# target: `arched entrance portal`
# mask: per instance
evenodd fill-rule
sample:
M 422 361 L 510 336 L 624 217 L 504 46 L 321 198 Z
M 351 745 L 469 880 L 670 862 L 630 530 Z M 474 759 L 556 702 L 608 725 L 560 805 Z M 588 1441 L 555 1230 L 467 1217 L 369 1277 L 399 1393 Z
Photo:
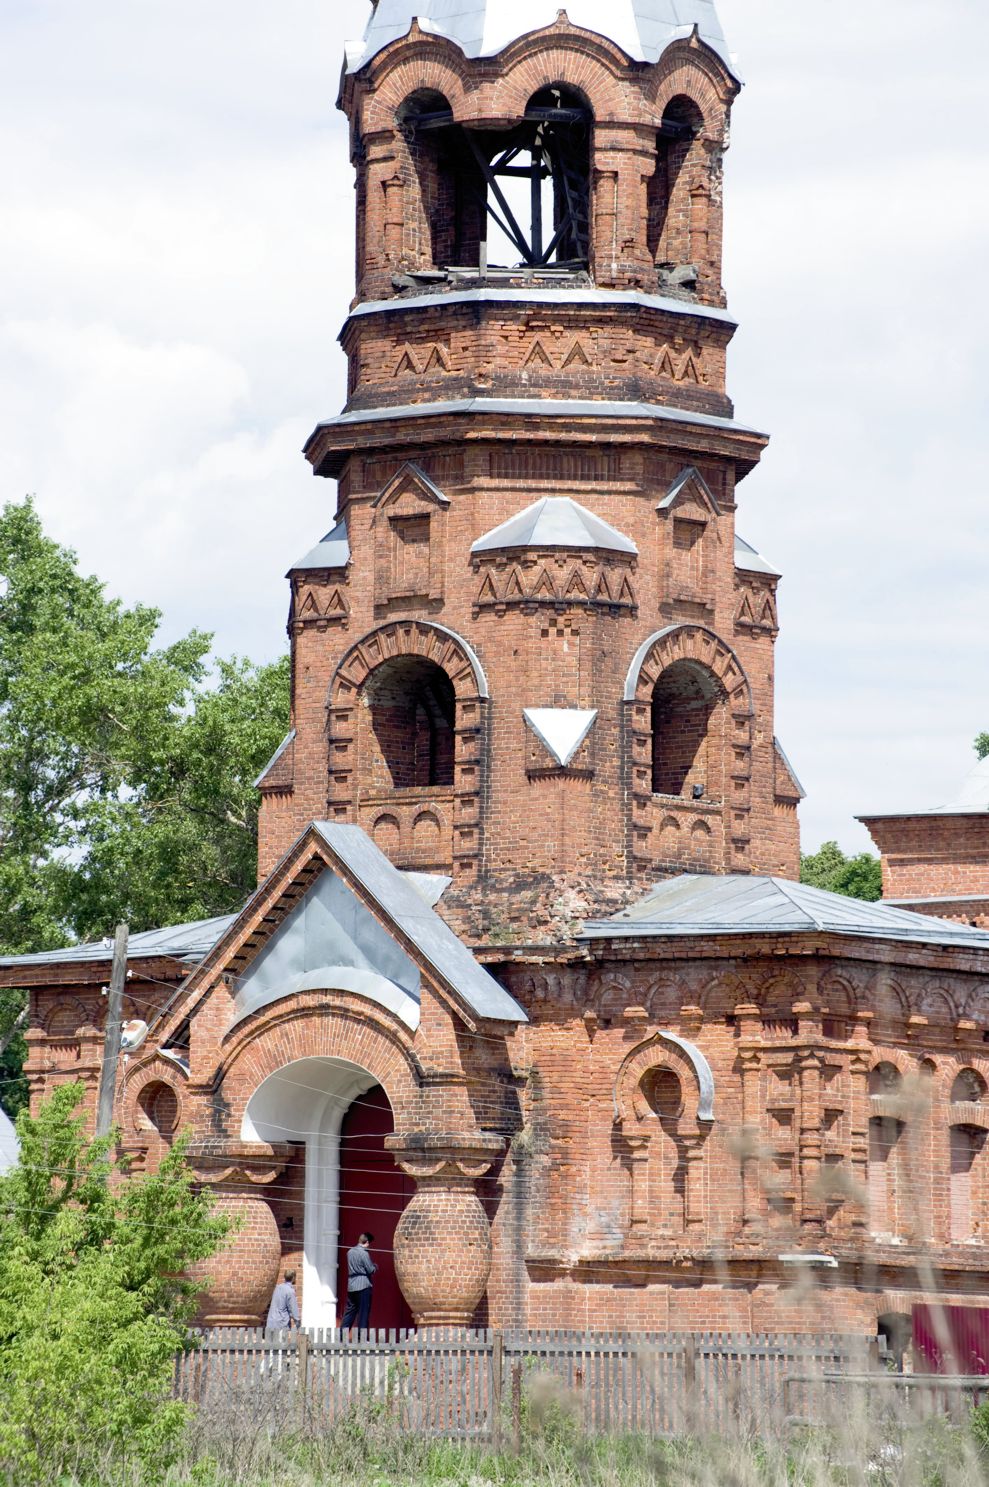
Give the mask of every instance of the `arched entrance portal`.
M 296 1060 L 267 1077 L 250 1098 L 242 1121 L 241 1140 L 296 1143 L 304 1148 L 304 1177 L 301 1300 L 303 1326 L 326 1329 L 336 1326 L 344 1304 L 339 1283 L 341 1246 L 353 1244 L 364 1227 L 375 1232 L 374 1257 L 381 1267 L 371 1322 L 378 1328 L 410 1325 L 393 1274 L 394 1229 L 410 1196 L 405 1180 L 384 1148 L 384 1137 L 393 1130 L 393 1116 L 386 1092 L 368 1070 L 341 1058 L 317 1057 Z M 297 1250 L 298 1218 L 288 1236 L 283 1231 L 283 1252 Z
M 379 1268 L 375 1278 L 371 1326 L 377 1328 L 400 1328 L 413 1326 L 413 1317 L 397 1282 L 394 1263 L 394 1234 L 401 1215 L 415 1193 L 415 1183 L 395 1163 L 383 1142 L 394 1130 L 393 1112 L 384 1089 L 379 1084 L 351 1104 L 342 1123 L 340 1142 L 340 1228 L 338 1293 L 342 1300 L 347 1284 L 346 1250 L 357 1242 L 362 1229 L 374 1233 L 372 1255 Z

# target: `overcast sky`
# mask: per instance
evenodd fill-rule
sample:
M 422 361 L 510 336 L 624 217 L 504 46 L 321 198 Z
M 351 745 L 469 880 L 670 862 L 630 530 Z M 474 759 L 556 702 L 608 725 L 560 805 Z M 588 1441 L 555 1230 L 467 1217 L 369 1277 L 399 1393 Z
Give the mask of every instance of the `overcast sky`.
M 344 119 L 334 111 L 343 39 L 363 30 L 365 0 L 0 0 L 0 501 L 34 492 L 48 529 L 125 598 L 160 605 L 168 638 L 196 625 L 216 632 L 218 649 L 270 658 L 285 644 L 286 567 L 331 525 L 336 487 L 313 478 L 299 450 L 314 423 L 343 404 L 345 366 L 335 340 L 352 290 L 352 187 Z M 730 355 L 730 386 L 740 417 L 774 436 L 762 466 L 739 489 L 738 530 L 782 570 L 777 730 L 809 794 L 802 813 L 805 848 L 835 836 L 848 849 L 869 844 L 855 813 L 941 804 L 972 763 L 971 737 L 989 724 L 986 355 L 989 225 L 984 63 L 989 51 L 987 0 L 720 0 L 718 9 L 748 84 L 736 106 L 728 167 L 726 285 L 740 328 Z

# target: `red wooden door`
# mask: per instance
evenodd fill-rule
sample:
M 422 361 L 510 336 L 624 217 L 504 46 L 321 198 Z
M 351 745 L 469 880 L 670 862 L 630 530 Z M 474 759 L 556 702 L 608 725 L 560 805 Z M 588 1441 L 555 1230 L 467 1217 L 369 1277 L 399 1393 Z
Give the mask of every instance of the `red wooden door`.
M 399 1219 L 415 1190 L 415 1183 L 400 1170 L 384 1146 L 385 1137 L 394 1131 L 393 1114 L 384 1088 L 377 1085 L 352 1103 L 342 1122 L 340 1149 L 340 1206 L 339 1321 L 346 1303 L 347 1275 L 346 1253 L 365 1229 L 375 1234 L 370 1253 L 379 1270 L 375 1277 L 370 1324 L 372 1328 L 387 1329 L 413 1326 L 412 1316 L 398 1286 L 394 1265 L 394 1235 Z

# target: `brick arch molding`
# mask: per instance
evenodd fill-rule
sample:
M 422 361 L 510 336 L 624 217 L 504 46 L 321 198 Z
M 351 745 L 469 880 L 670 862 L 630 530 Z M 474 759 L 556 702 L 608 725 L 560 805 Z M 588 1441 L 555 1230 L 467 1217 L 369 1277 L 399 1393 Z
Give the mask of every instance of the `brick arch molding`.
M 379 626 L 358 640 L 340 661 L 330 684 L 328 700 L 328 743 L 331 754 L 329 808 L 332 819 L 359 821 L 361 790 L 355 711 L 363 688 L 378 665 L 406 655 L 430 660 L 444 671 L 453 687 L 455 699 L 454 788 L 452 831 L 452 863 L 454 876 L 460 884 L 473 878 L 479 870 L 482 852 L 481 802 L 486 751 L 487 705 L 491 696 L 481 660 L 465 639 L 440 624 L 419 620 L 401 620 Z M 423 799 L 423 809 L 431 804 Z
M 650 702 L 653 687 L 664 671 L 677 661 L 688 660 L 703 666 L 715 676 L 736 712 L 742 710 L 749 714 L 753 711 L 751 688 L 744 668 L 733 649 L 714 632 L 702 626 L 690 625 L 673 625 L 656 632 L 643 642 L 632 661 L 626 679 L 624 699 L 627 703 Z
M 338 1058 L 365 1070 L 384 1088 L 394 1111 L 396 1130 L 413 1123 L 420 1106 L 421 1070 L 411 1046 L 413 1034 L 402 1024 L 385 1013 L 379 1013 L 363 999 L 324 992 L 302 994 L 244 1025 L 207 1082 L 214 1098 L 222 1090 L 230 1133 L 236 1135 L 252 1094 L 270 1075 L 303 1058 Z

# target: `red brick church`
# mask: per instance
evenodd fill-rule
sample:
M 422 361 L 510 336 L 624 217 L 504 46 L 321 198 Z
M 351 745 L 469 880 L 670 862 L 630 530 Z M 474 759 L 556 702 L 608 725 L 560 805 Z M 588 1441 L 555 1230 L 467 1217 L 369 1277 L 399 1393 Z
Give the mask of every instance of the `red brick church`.
M 767 437 L 736 422 L 726 388 L 726 354 L 735 329 L 722 284 L 723 159 L 739 80 L 710 0 L 528 1 L 376 0 L 364 37 L 346 56 L 339 104 L 350 119 L 357 213 L 357 288 L 341 338 L 350 373 L 347 406 L 315 427 L 305 453 L 327 490 L 328 534 L 290 569 L 293 729 L 261 778 L 260 887 L 236 917 L 132 937 L 129 1039 L 115 1112 L 129 1156 L 152 1167 L 180 1129 L 193 1129 L 196 1172 L 245 1223 L 217 1263 L 204 1314 L 218 1324 L 261 1320 L 280 1264 L 299 1266 L 305 1323 L 332 1327 L 340 1313 L 339 1254 L 367 1226 L 383 1269 L 371 1322 L 642 1328 L 876 1332 L 937 1286 L 957 1303 L 982 1293 L 989 1277 L 989 935 L 971 927 L 799 886 L 798 781 L 773 731 L 778 575 L 735 525 Z M 35 1098 L 57 1081 L 80 1077 L 96 1099 L 109 949 L 96 945 L 2 962 L 1 983 L 31 987 L 30 1078 Z

